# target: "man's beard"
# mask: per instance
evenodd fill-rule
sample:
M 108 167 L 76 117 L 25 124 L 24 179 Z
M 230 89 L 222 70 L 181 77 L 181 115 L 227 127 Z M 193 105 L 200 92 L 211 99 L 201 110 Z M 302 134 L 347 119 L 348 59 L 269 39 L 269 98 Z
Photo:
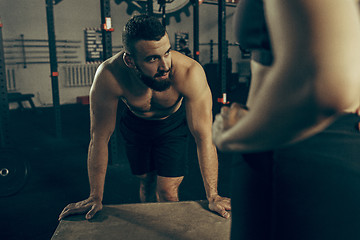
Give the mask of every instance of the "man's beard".
M 172 83 L 171 78 L 172 80 L 172 73 L 171 68 L 167 71 L 161 71 L 155 74 L 155 76 L 153 77 L 146 76 L 137 66 L 137 69 L 140 74 L 140 78 L 145 85 L 154 90 L 160 92 L 164 91 L 170 88 L 170 87 Z M 169 77 L 167 79 L 163 80 L 157 80 L 154 78 L 162 76 L 167 73 L 169 73 Z

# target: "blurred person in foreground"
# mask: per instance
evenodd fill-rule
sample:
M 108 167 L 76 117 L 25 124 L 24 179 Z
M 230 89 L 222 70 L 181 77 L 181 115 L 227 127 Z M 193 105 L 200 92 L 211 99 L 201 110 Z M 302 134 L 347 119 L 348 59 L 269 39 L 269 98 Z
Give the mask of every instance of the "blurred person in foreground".
M 360 25 L 357 0 L 293 0 L 289 1 L 275 0 L 244 0 L 239 2 L 234 19 L 235 33 L 240 47 L 251 51 L 251 68 L 252 78 L 246 109 L 235 103 L 230 107 L 223 107 L 221 113 L 217 115 L 213 127 L 213 140 L 218 149 L 225 151 L 236 151 L 241 153 L 242 159 L 234 163 L 232 199 L 232 220 L 231 239 L 315 240 L 336 239 L 360 239 L 360 135 L 358 128 L 360 119 L 357 113 L 360 97 Z

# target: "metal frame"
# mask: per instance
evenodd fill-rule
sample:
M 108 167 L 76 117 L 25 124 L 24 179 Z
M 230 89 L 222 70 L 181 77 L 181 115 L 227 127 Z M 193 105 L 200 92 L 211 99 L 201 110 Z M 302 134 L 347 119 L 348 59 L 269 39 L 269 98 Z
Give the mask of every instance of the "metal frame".
M 4 49 L 3 45 L 2 26 L 1 19 L 0 22 L 0 148 L 10 147 L 9 130 L 9 108 L 7 92 L 6 71 L 5 66 Z
M 226 32 L 226 11 L 225 0 L 219 0 L 218 3 L 218 41 L 219 45 L 218 47 L 219 69 L 219 79 L 221 79 L 221 88 L 223 96 L 222 97 L 223 103 L 227 103 L 226 96 L 227 87 L 226 78 L 227 76 L 226 71 L 227 53 Z
M 55 133 L 57 138 L 61 138 L 62 136 L 61 120 L 60 101 L 59 94 L 58 71 L 58 65 L 56 51 L 56 43 L 55 32 L 54 19 L 53 0 L 46 0 L 46 14 L 47 18 L 48 40 L 49 45 L 50 63 L 51 78 L 52 92 L 53 104 L 55 123 Z
M 199 4 L 198 0 L 193 0 L 193 39 L 193 45 L 194 59 L 199 62 L 199 53 L 200 55 L 199 46 Z
M 147 7 L 146 11 L 149 16 L 152 16 L 154 11 L 153 10 L 153 0 L 148 0 L 147 3 Z
M 203 4 L 214 5 L 218 5 L 218 3 L 216 2 L 206 1 L 206 0 L 201 3 Z M 227 3 L 226 1 L 225 5 L 228 7 L 236 7 L 236 4 L 238 3 Z
M 162 24 L 166 29 L 166 1 L 164 0 L 158 0 L 158 4 L 160 5 L 160 8 L 162 12 Z
M 111 17 L 110 6 L 110 0 L 100 0 L 101 18 L 102 33 L 103 55 L 103 59 L 104 61 L 109 58 L 112 57 L 112 30 L 107 29 L 104 27 L 106 23 L 106 18 L 110 18 Z M 118 152 L 118 131 L 116 126 L 115 129 L 110 139 L 109 146 L 108 145 L 109 151 L 109 160 L 108 164 L 112 164 L 113 160 L 117 159 L 119 155 Z
M 103 60 L 105 60 L 111 57 L 112 57 L 112 32 L 108 30 L 104 27 L 104 24 L 106 24 L 106 18 L 110 18 L 111 17 L 110 10 L 110 1 L 108 0 L 100 0 L 101 14 L 102 37 L 103 49 Z

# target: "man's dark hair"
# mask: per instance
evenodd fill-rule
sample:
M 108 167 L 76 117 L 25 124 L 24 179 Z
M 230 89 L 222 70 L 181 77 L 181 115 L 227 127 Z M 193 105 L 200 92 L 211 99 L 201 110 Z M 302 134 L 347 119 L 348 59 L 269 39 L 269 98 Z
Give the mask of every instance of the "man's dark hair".
M 134 53 L 134 47 L 136 42 L 140 40 L 154 41 L 158 41 L 165 35 L 166 31 L 164 27 L 158 19 L 154 17 L 146 15 L 136 15 L 131 18 L 127 23 L 124 28 L 122 35 L 122 39 L 125 50 L 129 53 Z

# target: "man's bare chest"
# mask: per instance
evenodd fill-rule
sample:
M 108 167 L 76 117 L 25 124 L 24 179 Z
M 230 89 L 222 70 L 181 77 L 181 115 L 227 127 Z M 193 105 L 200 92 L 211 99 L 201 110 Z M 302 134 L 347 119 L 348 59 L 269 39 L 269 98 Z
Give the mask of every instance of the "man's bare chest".
M 166 114 L 171 114 L 176 107 L 178 106 L 180 101 L 181 101 L 182 97 L 178 92 L 171 88 L 163 92 L 159 92 L 149 89 L 141 93 L 133 94 L 135 93 L 130 93 L 126 94 L 121 98 L 123 102 L 127 105 L 130 110 L 137 114 L 142 115 L 147 113 L 151 113 L 156 115 L 161 114 L 161 115 Z

